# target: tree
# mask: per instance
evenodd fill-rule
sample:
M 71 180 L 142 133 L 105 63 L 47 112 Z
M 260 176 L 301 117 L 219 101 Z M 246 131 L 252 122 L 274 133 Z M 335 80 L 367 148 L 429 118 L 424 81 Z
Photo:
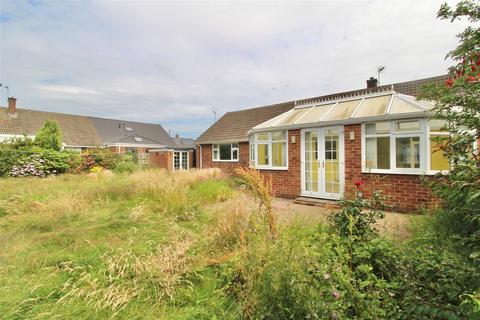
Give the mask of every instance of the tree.
M 480 256 L 480 159 L 478 150 L 474 147 L 480 140 L 480 28 L 476 24 L 480 19 L 480 5 L 478 1 L 467 0 L 459 2 L 454 8 L 444 3 L 438 13 L 438 18 L 454 22 L 461 19 L 466 19 L 472 24 L 457 36 L 460 44 L 446 56 L 455 63 L 449 69 L 449 77 L 444 83 L 431 85 L 425 88 L 422 98 L 436 101 L 433 118 L 444 120 L 451 135 L 441 139 L 442 149 L 450 161 L 452 167 L 447 174 L 441 175 L 431 183 L 432 189 L 442 200 L 443 211 L 452 219 L 448 226 L 453 237 L 460 240 L 462 245 L 473 256 Z
M 47 120 L 41 129 L 37 133 L 34 141 L 36 145 L 42 148 L 47 149 L 51 149 L 59 151 L 62 147 L 63 137 L 61 130 L 58 123 L 53 120 Z

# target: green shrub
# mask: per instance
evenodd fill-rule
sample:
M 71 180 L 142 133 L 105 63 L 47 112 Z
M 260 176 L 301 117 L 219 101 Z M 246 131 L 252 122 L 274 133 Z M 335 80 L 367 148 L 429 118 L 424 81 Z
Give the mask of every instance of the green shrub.
M 42 177 L 52 174 L 59 174 L 67 172 L 70 168 L 69 162 L 73 155 L 66 152 L 60 152 L 53 150 L 49 150 L 33 148 L 32 147 L 31 152 L 17 154 L 9 173 L 10 176 L 15 177 L 37 176 Z
M 131 161 L 122 161 L 118 163 L 115 165 L 114 169 L 117 172 L 123 173 L 122 172 L 134 173 L 133 172 L 139 169 L 138 165 L 137 165 Z
M 101 167 L 105 169 L 114 170 L 121 160 L 121 155 L 114 152 L 108 149 L 90 149 L 82 153 L 80 164 L 73 170 L 77 173 L 84 172 L 90 172 L 92 168 L 97 166 Z
M 393 291 L 388 283 L 376 275 L 373 268 L 367 264 L 360 264 L 353 273 L 349 267 L 349 253 L 341 238 L 320 225 L 315 229 L 295 228 L 287 231 L 270 247 L 258 243 L 254 248 L 250 247 L 234 268 L 226 269 L 225 273 L 228 291 L 234 292 L 242 302 L 245 317 L 255 319 L 363 319 L 388 318 L 394 309 Z
M 63 140 L 63 136 L 59 124 L 54 120 L 47 120 L 43 126 L 36 134 L 35 138 L 34 143 L 41 148 L 46 149 L 50 149 L 60 151 L 62 147 Z

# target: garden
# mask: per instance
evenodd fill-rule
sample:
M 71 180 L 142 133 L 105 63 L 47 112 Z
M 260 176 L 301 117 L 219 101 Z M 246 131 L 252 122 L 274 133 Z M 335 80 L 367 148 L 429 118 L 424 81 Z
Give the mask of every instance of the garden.
M 434 84 L 425 89 L 423 98 L 436 101 L 434 118 L 445 120 L 450 135 L 441 137 L 442 150 L 451 162 L 450 170 L 427 182 L 442 203 L 437 210 L 426 212 L 411 221 L 412 234 L 400 241 L 379 233 L 375 224 L 385 216 L 382 190 L 375 190 L 368 199 L 357 196 L 362 188 L 370 187 L 358 181 L 353 197 L 342 199 L 338 209 L 322 222 L 307 224 L 297 221 L 281 222 L 274 207 L 270 181 L 254 169 L 240 168 L 233 179 L 214 169 L 170 172 L 156 169 L 124 170 L 118 165 L 122 160 L 111 162 L 110 157 L 75 155 L 61 149 L 56 129 L 45 129 L 50 134 L 39 133 L 34 141 L 22 139 L 1 146 L 0 210 L 0 317 L 4 319 L 452 319 L 480 319 L 480 154 L 477 149 L 480 133 L 480 29 L 471 26 L 459 35 L 460 45 L 448 54 L 455 63 L 446 82 Z M 480 5 L 472 1 L 461 1 L 455 8 L 443 4 L 437 16 L 454 21 L 460 17 L 475 23 L 480 20 Z

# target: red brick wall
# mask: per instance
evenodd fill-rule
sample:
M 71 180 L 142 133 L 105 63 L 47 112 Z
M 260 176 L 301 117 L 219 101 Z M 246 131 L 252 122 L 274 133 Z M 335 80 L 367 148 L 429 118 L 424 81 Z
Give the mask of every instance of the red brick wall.
M 261 173 L 265 175 L 268 179 L 271 179 L 273 191 L 275 196 L 289 198 L 294 198 L 300 195 L 301 182 L 300 163 L 301 159 L 300 148 L 301 143 L 299 130 L 289 131 L 288 140 L 288 170 L 261 170 Z M 197 157 L 197 163 L 203 162 L 203 168 L 209 168 L 214 167 L 219 168 L 227 174 L 233 175 L 235 168 L 249 166 L 249 142 L 241 142 L 239 145 L 239 162 L 222 162 L 212 161 L 212 145 L 202 145 L 202 160 L 200 160 L 200 156 Z M 295 143 L 291 142 L 292 136 L 296 137 Z M 197 146 L 197 154 L 200 155 L 200 148 Z
M 166 169 L 166 170 L 171 171 L 173 170 L 173 152 L 171 151 L 164 151 L 160 152 L 153 152 L 149 153 L 149 157 L 150 165 L 153 166 Z
M 373 190 L 381 190 L 387 198 L 385 202 L 391 209 L 402 212 L 417 211 L 423 208 L 431 208 L 437 205 L 439 201 L 432 194 L 429 188 L 423 184 L 421 175 L 389 174 L 383 174 L 361 173 L 361 124 L 345 125 L 345 191 L 347 196 L 353 192 L 355 180 L 361 180 L 365 182 L 364 192 L 366 197 L 370 196 Z M 290 130 L 288 134 L 288 170 L 261 170 L 262 174 L 271 179 L 274 194 L 279 197 L 294 198 L 300 195 L 301 191 L 301 141 L 300 130 Z M 212 145 L 202 145 L 203 168 L 217 167 L 229 174 L 233 174 L 235 168 L 242 166 L 248 166 L 249 152 L 248 142 L 240 143 L 240 162 L 212 162 Z M 355 139 L 350 141 L 350 131 L 355 131 Z M 296 143 L 292 143 L 292 136 L 296 136 Z M 200 155 L 200 148 L 197 146 L 197 155 Z M 197 163 L 200 163 L 200 156 L 197 156 Z
M 197 145 L 197 166 L 199 169 L 201 165 L 203 169 L 204 168 L 220 168 L 224 172 L 228 174 L 233 175 L 236 168 L 241 167 L 245 167 L 249 166 L 249 142 L 239 142 L 239 161 L 232 162 L 220 161 L 212 161 L 212 144 L 206 144 L 202 145 L 202 154 L 200 158 L 200 149 Z
M 290 130 L 288 133 L 288 170 L 261 170 L 262 174 L 271 179 L 272 183 L 273 192 L 275 196 L 287 198 L 295 198 L 299 196 L 301 192 L 301 143 L 300 130 Z M 292 143 L 292 137 L 295 137 L 295 143 Z
M 353 192 L 354 188 L 354 181 L 361 180 L 365 182 L 365 196 L 369 196 L 373 190 L 382 190 L 384 195 L 387 197 L 386 204 L 396 211 L 416 211 L 422 208 L 426 208 L 433 207 L 437 202 L 429 188 L 423 185 L 421 176 L 417 175 L 387 174 L 383 174 L 361 173 L 361 124 L 345 125 L 345 191 L 347 196 Z M 349 138 L 351 130 L 355 132 L 355 138 L 352 142 Z

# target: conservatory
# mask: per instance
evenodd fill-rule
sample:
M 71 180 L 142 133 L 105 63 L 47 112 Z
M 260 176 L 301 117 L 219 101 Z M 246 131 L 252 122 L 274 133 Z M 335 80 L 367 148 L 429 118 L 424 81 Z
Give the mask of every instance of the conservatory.
M 438 120 L 428 120 L 429 113 L 434 106 L 432 102 L 417 100 L 413 97 L 389 90 L 383 92 L 354 96 L 342 97 L 326 100 L 300 102 L 292 109 L 255 127 L 249 132 L 250 148 L 250 165 L 261 170 L 272 170 L 272 176 L 276 172 L 294 170 L 298 173 L 301 180 L 301 195 L 335 199 L 340 198 L 344 192 L 346 180 L 366 174 L 397 175 L 415 175 L 432 174 L 449 168 L 449 164 L 440 149 L 440 144 L 435 137 L 450 134 L 444 130 L 444 123 Z M 289 148 L 294 149 L 297 156 L 289 154 Z M 350 168 L 348 172 L 351 177 L 346 176 L 345 168 Z

